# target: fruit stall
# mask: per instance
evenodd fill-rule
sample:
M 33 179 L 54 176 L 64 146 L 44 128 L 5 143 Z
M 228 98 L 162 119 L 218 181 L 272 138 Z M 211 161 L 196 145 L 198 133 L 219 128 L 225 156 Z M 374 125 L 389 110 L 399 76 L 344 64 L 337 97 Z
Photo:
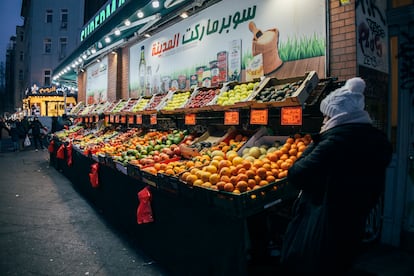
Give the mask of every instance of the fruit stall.
M 267 78 L 247 83 L 230 83 L 214 88 L 196 88 L 192 91 L 176 91 L 133 99 L 123 99 L 116 102 L 87 105 L 80 102 L 74 107 L 69 115 L 76 118 L 77 123 L 70 128 L 56 133 L 53 142 L 49 148 L 51 164 L 69 178 L 77 190 L 109 219 L 118 226 L 147 253 L 170 270 L 174 274 L 202 275 L 253 274 L 254 268 L 265 264 L 274 265 L 283 232 L 289 219 L 289 209 L 298 192 L 286 182 L 287 171 L 311 142 L 311 133 L 317 131 L 322 119 L 319 113 L 319 102 L 325 93 L 336 87 L 333 79 L 319 79 L 314 71 L 304 76 L 282 80 Z

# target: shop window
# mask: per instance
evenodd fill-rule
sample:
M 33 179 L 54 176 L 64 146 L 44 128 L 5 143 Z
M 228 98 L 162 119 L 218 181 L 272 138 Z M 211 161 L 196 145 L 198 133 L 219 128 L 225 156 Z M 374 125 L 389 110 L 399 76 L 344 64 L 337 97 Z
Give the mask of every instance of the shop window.
M 24 32 L 20 32 L 19 34 L 20 42 L 23 42 L 24 38 Z
M 46 38 L 45 40 L 44 38 L 44 53 L 49 54 L 51 53 L 52 43 L 51 39 L 50 38 Z
M 51 84 L 51 70 L 44 70 L 44 86 L 50 86 Z
M 65 58 L 67 54 L 67 38 L 65 37 L 60 37 L 59 42 L 59 58 L 60 60 Z
M 46 23 L 52 23 L 53 19 L 53 11 L 49 9 L 50 10 L 46 10 Z
M 61 24 L 60 28 L 66 30 L 68 25 L 68 10 L 66 9 L 62 9 L 61 12 Z

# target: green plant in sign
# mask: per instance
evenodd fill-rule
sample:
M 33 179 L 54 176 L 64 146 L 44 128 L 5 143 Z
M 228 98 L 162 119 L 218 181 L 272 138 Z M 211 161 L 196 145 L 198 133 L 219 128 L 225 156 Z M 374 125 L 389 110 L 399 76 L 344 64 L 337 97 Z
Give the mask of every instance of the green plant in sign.
M 325 56 L 325 39 L 317 36 L 315 33 L 312 37 L 303 37 L 299 38 L 295 37 L 294 38 L 290 38 L 285 42 L 280 41 L 279 46 L 279 55 L 283 61 L 290 61 L 303 59 L 315 57 L 320 56 Z

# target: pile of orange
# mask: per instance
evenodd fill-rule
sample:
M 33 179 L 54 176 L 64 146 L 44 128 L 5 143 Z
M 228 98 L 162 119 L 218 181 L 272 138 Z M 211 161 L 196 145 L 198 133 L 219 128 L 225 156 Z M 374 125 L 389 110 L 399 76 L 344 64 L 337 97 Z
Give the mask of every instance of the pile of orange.
M 198 168 L 193 168 L 185 172 L 180 175 L 181 180 L 191 185 L 199 186 L 212 189 L 222 190 L 238 194 L 244 192 L 264 186 L 286 177 L 288 170 L 301 155 L 311 141 L 310 135 L 303 135 L 297 134 L 292 137 L 288 138 L 283 146 L 261 159 L 256 159 L 252 162 L 244 159 L 238 155 L 236 151 L 229 151 L 224 154 L 217 154 L 212 157 L 208 165 Z

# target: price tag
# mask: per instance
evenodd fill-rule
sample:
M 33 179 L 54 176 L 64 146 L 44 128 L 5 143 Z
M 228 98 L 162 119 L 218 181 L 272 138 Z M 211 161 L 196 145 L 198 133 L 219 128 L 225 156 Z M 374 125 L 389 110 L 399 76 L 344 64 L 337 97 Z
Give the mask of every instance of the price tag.
M 104 118 L 105 122 L 105 123 L 109 123 L 110 120 L 109 115 L 105 115 L 105 120 Z
M 127 123 L 126 122 L 126 115 L 122 115 L 121 117 L 120 115 L 120 122 L 123 124 Z
M 224 125 L 239 125 L 239 112 L 237 111 L 226 111 L 224 114 Z
M 128 124 L 134 124 L 134 116 L 128 116 Z
M 84 117 L 84 121 L 85 123 L 89 123 L 89 118 L 88 117 Z
M 92 116 L 90 117 L 89 118 L 89 122 L 92 122 L 90 123 L 94 122 L 94 117 Z
M 255 125 L 267 125 L 268 123 L 268 109 L 252 109 L 250 113 L 250 124 Z
M 302 125 L 302 107 L 298 106 L 299 107 L 282 107 L 281 110 L 281 125 Z
M 196 114 L 186 114 L 185 117 L 185 124 L 188 125 L 195 125 L 196 123 Z
M 142 124 L 142 115 L 140 114 L 138 115 L 136 115 L 136 124 Z
M 115 123 L 119 123 L 119 116 L 117 115 L 114 116 L 115 122 Z
M 115 122 L 114 121 L 113 115 L 109 115 L 109 122 L 111 123 Z
M 150 117 L 150 124 L 152 125 L 156 125 L 157 123 L 157 114 L 151 114 Z

